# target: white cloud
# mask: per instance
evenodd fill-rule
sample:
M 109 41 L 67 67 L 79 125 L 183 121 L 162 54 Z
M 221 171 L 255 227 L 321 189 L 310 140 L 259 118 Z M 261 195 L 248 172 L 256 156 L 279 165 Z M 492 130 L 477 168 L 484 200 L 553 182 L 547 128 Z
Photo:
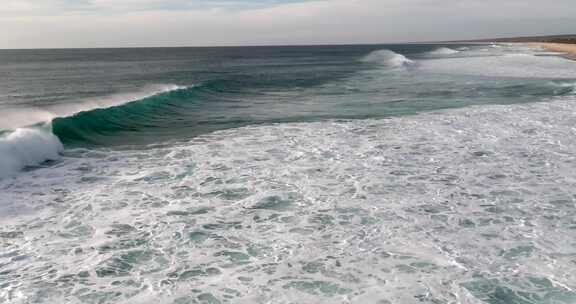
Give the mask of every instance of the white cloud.
M 0 16 L 15 15 L 58 15 L 96 13 L 123 13 L 131 11 L 156 11 L 179 10 L 196 10 L 221 8 L 230 9 L 250 9 L 275 6 L 288 3 L 301 2 L 306 2 L 311 0 L 2 0 L 2 4 L 0 7 Z
M 192 9 L 175 9 L 193 1 L 133 0 L 94 0 L 71 7 L 63 1 L 49 0 L 4 0 L 12 13 L 6 14 L 7 10 L 0 11 L 0 47 L 67 47 L 221 45 L 256 44 L 360 43 L 426 40 L 459 39 L 501 35 L 542 34 L 567 31 L 576 28 L 576 21 L 573 17 L 576 6 L 572 0 L 552 0 L 545 4 L 534 0 L 323 0 L 274 5 L 240 10 L 230 9 L 229 2 L 220 1 L 218 5 L 198 6 Z

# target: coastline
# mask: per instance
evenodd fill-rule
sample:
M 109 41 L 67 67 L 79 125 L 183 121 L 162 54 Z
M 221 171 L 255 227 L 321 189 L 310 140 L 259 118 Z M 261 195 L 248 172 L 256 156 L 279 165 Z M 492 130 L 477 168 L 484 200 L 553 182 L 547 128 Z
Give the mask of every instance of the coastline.
M 540 47 L 549 50 L 564 53 L 566 57 L 570 58 L 571 59 L 576 60 L 576 44 L 558 43 L 554 43 L 537 42 L 533 43 L 528 44 L 536 47 Z

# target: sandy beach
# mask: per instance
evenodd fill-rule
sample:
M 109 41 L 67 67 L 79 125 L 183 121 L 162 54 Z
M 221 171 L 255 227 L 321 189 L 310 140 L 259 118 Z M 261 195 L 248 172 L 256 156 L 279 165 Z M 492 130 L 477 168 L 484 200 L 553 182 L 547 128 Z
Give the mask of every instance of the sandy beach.
M 576 44 L 558 43 L 531 43 L 532 45 L 544 48 L 549 50 L 566 53 L 568 57 L 575 59 L 576 59 Z

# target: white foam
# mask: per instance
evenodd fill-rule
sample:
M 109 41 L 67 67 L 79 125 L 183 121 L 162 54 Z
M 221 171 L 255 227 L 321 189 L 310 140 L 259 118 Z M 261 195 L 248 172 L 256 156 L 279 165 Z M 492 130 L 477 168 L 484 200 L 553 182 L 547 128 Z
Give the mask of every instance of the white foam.
M 576 82 L 567 82 L 557 83 L 553 82 L 555 83 L 551 83 L 551 85 L 562 88 L 567 88 L 571 89 L 570 92 L 572 94 L 576 95 Z
M 4 116 L 0 123 L 0 132 L 3 128 L 7 134 L 0 138 L 0 178 L 12 176 L 25 167 L 38 165 L 45 161 L 58 159 L 60 153 L 64 147 L 57 137 L 48 131 L 39 128 L 25 127 L 52 120 L 56 117 L 64 117 L 73 115 L 80 112 L 94 109 L 111 107 L 163 93 L 186 88 L 181 86 L 173 85 L 152 85 L 138 92 L 112 95 L 107 97 L 88 100 L 74 104 L 64 104 L 40 109 L 36 108 L 16 109 L 2 109 Z
M 430 55 L 451 55 L 456 54 L 461 52 L 458 50 L 453 49 L 445 47 L 441 47 L 427 53 Z
M 187 87 L 170 84 L 168 85 L 150 85 L 136 92 L 115 94 L 103 97 L 79 101 L 75 103 L 60 104 L 52 106 L 48 106 L 40 108 L 36 107 L 22 108 L 10 108 L 2 109 L 2 112 L 6 114 L 0 122 L 0 129 L 11 129 L 28 126 L 38 123 L 47 122 L 56 117 L 65 117 L 73 115 L 80 112 L 101 108 L 116 106 L 159 94 L 187 88 Z
M 433 60 L 422 60 L 418 67 L 420 71 L 436 73 L 449 74 L 472 75 L 494 77 L 529 78 L 571 79 L 576 78 L 576 62 L 559 56 L 550 56 L 546 53 L 538 50 L 521 45 L 515 45 L 509 46 L 503 45 L 499 48 L 485 47 L 474 48 L 468 51 L 461 52 L 462 56 L 455 57 L 437 58 Z
M 483 106 L 380 120 L 281 124 L 225 130 L 170 147 L 133 151 L 77 151 L 57 168 L 19 175 L 14 181 L 0 181 L 1 200 L 45 209 L 45 214 L 34 217 L 34 221 L 2 226 L 0 231 L 9 237 L 0 262 L 6 281 L 19 283 L 4 287 L 0 300 L 12 304 L 18 292 L 27 303 L 42 296 L 45 302 L 184 303 L 215 298 L 236 303 L 416 303 L 423 299 L 449 303 L 476 303 L 505 294 L 510 302 L 546 298 L 565 304 L 576 295 L 567 286 L 576 286 L 576 274 L 573 270 L 574 234 L 575 135 L 576 111 L 573 99 L 554 102 L 504 106 Z
M 377 50 L 379 51 L 374 51 L 367 55 L 362 59 L 362 62 L 374 63 L 386 66 L 386 67 L 397 68 L 413 65 L 414 61 L 408 58 L 401 54 L 399 54 L 390 50 Z
M 6 136 L 0 139 L 0 179 L 14 175 L 22 169 L 28 166 L 32 166 L 37 165 L 48 160 L 54 160 L 58 159 L 63 148 L 62 144 L 57 137 L 50 132 L 38 129 L 20 128 L 13 131 Z

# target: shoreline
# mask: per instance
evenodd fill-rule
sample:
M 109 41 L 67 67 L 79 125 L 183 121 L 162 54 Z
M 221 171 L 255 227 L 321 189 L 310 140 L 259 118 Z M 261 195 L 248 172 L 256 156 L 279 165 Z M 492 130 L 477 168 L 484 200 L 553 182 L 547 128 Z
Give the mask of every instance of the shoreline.
M 529 45 L 542 48 L 553 51 L 564 53 L 567 58 L 574 60 L 576 60 L 576 44 L 558 43 L 554 43 L 537 42 L 533 43 L 529 43 Z

